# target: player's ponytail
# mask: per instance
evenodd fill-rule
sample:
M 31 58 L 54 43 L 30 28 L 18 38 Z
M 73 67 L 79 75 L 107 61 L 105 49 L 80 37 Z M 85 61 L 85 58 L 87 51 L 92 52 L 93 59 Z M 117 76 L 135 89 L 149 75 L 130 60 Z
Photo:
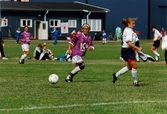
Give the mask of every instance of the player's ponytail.
M 122 21 L 123 25 L 127 27 L 128 26 L 128 22 L 129 23 L 132 21 L 136 21 L 138 19 L 136 18 L 126 18 L 128 19 L 123 18 Z

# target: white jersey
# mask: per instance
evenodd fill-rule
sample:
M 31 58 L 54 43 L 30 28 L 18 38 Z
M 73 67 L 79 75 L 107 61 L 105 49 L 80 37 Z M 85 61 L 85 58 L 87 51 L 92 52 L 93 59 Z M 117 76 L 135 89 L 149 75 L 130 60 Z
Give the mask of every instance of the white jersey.
M 34 58 L 36 56 L 36 52 L 37 52 L 41 53 L 41 49 L 40 51 L 39 47 L 36 47 L 33 54 Z
M 154 36 L 153 41 L 154 41 L 158 40 L 158 36 L 161 36 L 162 37 L 161 33 L 156 29 L 154 33 Z
M 162 36 L 162 50 L 166 50 L 164 49 L 167 48 L 167 36 L 166 34 L 163 38 Z
M 136 41 L 136 35 L 132 29 L 127 27 L 126 27 L 123 32 L 123 38 L 122 39 L 123 43 L 122 47 L 125 48 L 130 48 L 130 46 L 126 43 L 130 41 L 130 43 L 131 41 L 134 45 Z
M 135 43 L 136 42 L 140 40 L 139 39 L 136 33 L 134 31 L 134 35 L 136 39 Z

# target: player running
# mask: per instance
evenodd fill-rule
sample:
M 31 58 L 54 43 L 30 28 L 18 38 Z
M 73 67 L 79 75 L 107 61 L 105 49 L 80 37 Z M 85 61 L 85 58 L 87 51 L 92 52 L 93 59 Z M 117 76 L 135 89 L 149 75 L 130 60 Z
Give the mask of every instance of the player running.
M 161 33 L 157 30 L 155 26 L 152 26 L 151 29 L 154 33 L 153 42 L 154 40 L 154 42 L 151 48 L 151 52 L 155 54 L 155 60 L 158 61 L 159 61 L 160 55 L 158 52 L 158 48 L 160 45 L 160 38 L 162 38 L 162 37 Z
M 127 66 L 124 67 L 117 72 L 113 74 L 113 83 L 115 83 L 119 75 L 126 73 L 127 71 L 131 70 L 132 78 L 133 78 L 133 82 L 134 86 L 139 86 L 137 79 L 137 64 L 135 58 L 135 52 L 134 50 L 140 51 L 143 49 L 140 47 L 135 46 L 136 38 L 134 34 L 133 27 L 134 29 L 136 18 L 129 18 L 127 19 L 123 19 L 122 22 L 125 26 L 126 27 L 123 32 L 123 43 L 121 53 L 123 59 L 127 62 Z
M 31 34 L 32 33 L 28 32 L 28 26 L 25 26 L 24 28 L 24 32 L 21 33 L 20 40 L 22 45 L 21 46 L 24 53 L 23 54 L 20 59 L 19 64 L 24 64 L 24 60 L 29 54 L 30 53 L 29 48 L 31 36 Z
M 88 35 L 90 28 L 91 27 L 87 24 L 83 24 L 82 26 L 82 30 L 83 32 L 79 34 L 78 34 L 73 38 L 69 41 L 68 48 L 68 52 L 66 52 L 72 56 L 72 63 L 74 63 L 76 67 L 72 70 L 66 78 L 65 81 L 68 82 L 72 82 L 73 80 L 74 75 L 78 74 L 77 73 L 85 68 L 85 64 L 84 63 L 83 58 L 88 48 L 91 52 L 94 48 L 93 43 L 92 44 L 92 39 L 90 35 Z

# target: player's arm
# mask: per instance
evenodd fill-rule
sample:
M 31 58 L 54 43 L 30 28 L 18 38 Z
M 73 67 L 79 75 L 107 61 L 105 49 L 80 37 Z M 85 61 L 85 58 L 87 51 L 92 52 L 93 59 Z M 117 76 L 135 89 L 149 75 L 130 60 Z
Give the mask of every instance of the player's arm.
M 157 39 L 158 39 L 162 38 L 162 34 L 158 31 L 156 31 L 157 37 L 158 35 Z
M 20 39 L 21 42 L 25 42 L 27 41 L 23 38 L 23 34 L 21 34 Z
M 67 54 L 69 54 L 70 56 L 72 48 L 73 47 L 71 43 L 69 41 L 68 45 L 68 49 Z
M 162 35 L 160 35 L 159 34 L 158 39 L 162 38 Z
M 74 37 L 69 41 L 67 54 L 69 54 L 70 56 L 71 52 L 71 51 L 73 47 L 76 43 L 78 41 L 78 37 L 74 36 L 76 37 Z
M 142 48 L 140 47 L 135 46 L 131 41 L 128 41 L 127 44 L 134 49 L 140 51 L 142 51 Z
M 91 51 L 95 48 L 94 47 L 91 39 L 89 45 L 88 49 Z

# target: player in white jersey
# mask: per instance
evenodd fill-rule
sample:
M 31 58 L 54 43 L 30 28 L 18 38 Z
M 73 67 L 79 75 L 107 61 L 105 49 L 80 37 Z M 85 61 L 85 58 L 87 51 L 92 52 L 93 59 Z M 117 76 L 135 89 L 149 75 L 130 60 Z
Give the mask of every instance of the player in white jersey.
M 135 25 L 136 18 L 129 18 L 127 19 L 122 19 L 122 22 L 125 26 L 126 27 L 123 32 L 123 39 L 122 37 L 123 43 L 121 53 L 122 56 L 121 57 L 127 62 L 127 66 L 124 67 L 117 72 L 115 73 L 113 73 L 113 83 L 115 83 L 119 75 L 126 73 L 127 71 L 131 70 L 132 78 L 133 78 L 133 82 L 134 86 L 138 86 L 139 85 L 137 79 L 137 64 L 135 58 L 135 52 L 134 50 L 140 51 L 143 49 L 140 47 L 135 46 L 136 39 L 133 29 Z
M 153 42 L 154 40 L 154 42 L 151 48 L 151 52 L 155 54 L 155 60 L 158 61 L 160 57 L 160 54 L 158 52 L 158 48 L 160 45 L 160 38 L 162 38 L 162 37 L 161 33 L 157 30 L 155 26 L 152 26 L 151 29 L 154 33 Z
M 164 54 L 166 66 L 167 64 L 167 35 L 165 34 L 161 34 L 163 35 L 162 40 L 162 50 L 164 50 Z

